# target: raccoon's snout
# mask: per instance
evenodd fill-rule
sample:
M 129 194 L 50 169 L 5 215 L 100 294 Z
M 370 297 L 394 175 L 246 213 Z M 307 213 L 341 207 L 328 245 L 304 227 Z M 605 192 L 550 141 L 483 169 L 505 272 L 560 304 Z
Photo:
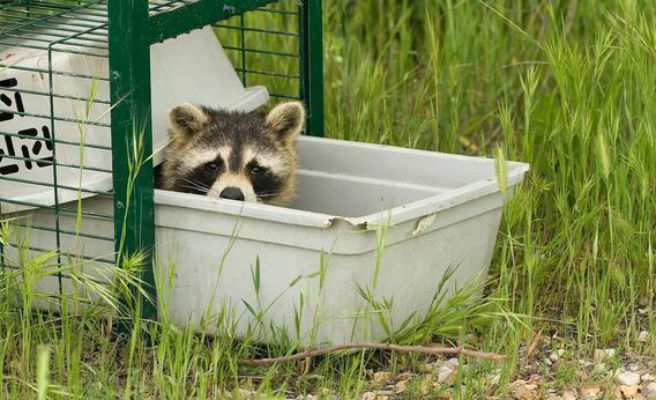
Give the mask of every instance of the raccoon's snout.
M 244 201 L 245 200 L 245 196 L 241 189 L 240 189 L 236 187 L 227 187 L 221 192 L 219 197 L 225 199 L 240 201 Z

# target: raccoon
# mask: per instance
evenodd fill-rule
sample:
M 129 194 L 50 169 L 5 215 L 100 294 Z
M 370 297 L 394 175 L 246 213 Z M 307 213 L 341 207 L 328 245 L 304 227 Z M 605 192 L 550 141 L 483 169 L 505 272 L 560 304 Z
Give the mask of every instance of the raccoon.
M 297 156 L 294 145 L 296 139 L 304 129 L 306 111 L 300 102 L 288 102 L 276 106 L 267 114 L 255 111 L 248 113 L 229 111 L 190 104 L 183 104 L 170 111 L 170 129 L 171 141 L 164 151 L 164 160 L 158 173 L 158 187 L 165 190 L 205 195 L 215 198 L 280 205 L 288 204 L 295 195 L 296 185 Z

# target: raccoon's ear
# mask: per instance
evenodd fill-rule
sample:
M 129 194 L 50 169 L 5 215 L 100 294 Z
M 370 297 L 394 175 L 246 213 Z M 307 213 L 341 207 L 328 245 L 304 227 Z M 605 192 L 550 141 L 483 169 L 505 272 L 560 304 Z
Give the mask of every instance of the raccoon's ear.
M 265 122 L 265 128 L 270 134 L 275 135 L 276 139 L 286 144 L 291 144 L 297 138 L 304 128 L 306 115 L 304 106 L 299 102 L 289 102 L 278 105 L 272 109 L 266 117 Z
M 170 111 L 169 118 L 173 136 L 180 138 L 187 138 L 205 129 L 209 123 L 209 118 L 203 109 L 195 104 L 185 103 L 174 108 Z

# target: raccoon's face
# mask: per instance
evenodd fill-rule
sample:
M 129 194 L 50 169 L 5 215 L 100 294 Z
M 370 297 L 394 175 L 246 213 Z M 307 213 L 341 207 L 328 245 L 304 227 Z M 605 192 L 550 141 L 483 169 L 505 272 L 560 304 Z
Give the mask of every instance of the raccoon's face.
M 293 143 L 304 128 L 305 112 L 302 104 L 294 102 L 278 105 L 267 116 L 257 112 L 248 113 L 232 112 L 187 104 L 176 107 L 170 112 L 170 120 L 172 141 L 166 149 L 162 170 L 162 189 L 205 195 L 217 198 L 282 205 L 294 196 L 297 158 Z

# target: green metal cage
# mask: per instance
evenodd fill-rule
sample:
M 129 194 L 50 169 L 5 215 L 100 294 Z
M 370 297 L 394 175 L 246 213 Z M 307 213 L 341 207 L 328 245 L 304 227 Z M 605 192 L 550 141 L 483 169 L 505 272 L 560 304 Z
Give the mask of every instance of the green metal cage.
M 146 255 L 144 280 L 154 290 L 151 254 L 154 246 L 154 200 L 151 127 L 150 46 L 211 24 L 244 84 L 267 86 L 273 100 L 301 99 L 308 109 L 307 134 L 319 136 L 323 135 L 323 90 L 321 0 L 0 0 L 0 219 L 10 219 L 47 239 L 34 247 L 27 236 L 16 235 L 8 243 L 0 243 L 0 267 L 4 270 L 21 268 L 27 257 L 22 248 L 27 247 L 30 253 L 52 252 L 58 266 L 74 259 L 120 267 L 125 259 L 136 252 Z M 81 220 L 81 216 L 112 221 L 114 226 L 113 236 L 95 232 L 93 226 L 62 226 L 62 218 Z M 83 197 L 110 196 L 114 205 L 111 215 L 81 206 Z M 75 54 L 97 67 L 92 74 L 77 66 L 64 68 L 56 62 L 60 54 Z M 63 184 L 66 173 L 80 180 L 87 174 L 98 180 L 111 182 L 110 187 Z M 70 287 L 69 277 L 61 269 L 54 278 L 58 293 L 51 295 L 55 299 Z M 84 244 L 90 241 L 102 244 L 107 250 L 106 256 L 85 255 Z M 33 223 L 28 216 L 36 210 L 48 210 L 51 216 L 46 222 Z M 15 194 L 25 188 L 40 188 L 41 197 Z M 150 303 L 145 305 L 142 316 L 153 319 L 157 309 Z M 61 154 L 76 154 L 73 162 L 65 162 Z M 111 161 L 111 169 L 95 162 L 102 159 Z M 75 112 L 61 103 L 74 105 Z

